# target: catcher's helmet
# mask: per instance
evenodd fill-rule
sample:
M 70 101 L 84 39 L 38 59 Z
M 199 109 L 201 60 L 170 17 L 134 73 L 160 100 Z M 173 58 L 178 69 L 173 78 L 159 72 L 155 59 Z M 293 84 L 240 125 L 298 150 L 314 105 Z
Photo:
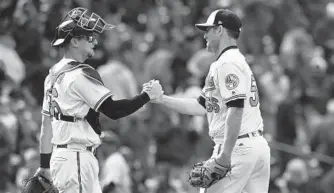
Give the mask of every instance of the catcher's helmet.
M 26 180 L 26 183 L 22 192 L 23 193 L 58 193 L 58 191 L 49 180 L 44 177 L 40 175 L 38 175 Z
M 105 30 L 109 30 L 115 27 L 115 26 L 104 21 L 100 16 L 95 13 L 93 13 L 89 16 L 88 14 L 87 16 L 87 9 L 79 7 L 75 8 L 68 12 L 60 24 L 56 29 L 56 33 L 52 43 L 53 46 L 60 46 L 69 41 L 72 37 L 83 36 L 89 35 L 95 32 L 100 33 L 101 33 Z

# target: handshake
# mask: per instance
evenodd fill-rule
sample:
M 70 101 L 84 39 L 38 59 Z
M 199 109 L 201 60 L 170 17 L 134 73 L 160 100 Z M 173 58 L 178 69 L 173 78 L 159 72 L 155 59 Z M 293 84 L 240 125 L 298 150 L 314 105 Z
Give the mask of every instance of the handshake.
M 159 82 L 160 81 L 156 80 L 153 79 L 148 82 L 143 84 L 143 88 L 142 92 L 146 92 L 149 96 L 152 103 L 152 100 L 156 101 L 157 100 L 161 98 L 164 92 L 162 89 L 162 87 Z

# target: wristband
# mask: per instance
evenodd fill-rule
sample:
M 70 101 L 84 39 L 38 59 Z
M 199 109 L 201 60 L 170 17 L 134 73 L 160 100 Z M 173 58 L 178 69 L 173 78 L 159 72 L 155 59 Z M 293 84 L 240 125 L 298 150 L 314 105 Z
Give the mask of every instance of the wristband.
M 40 167 L 43 168 L 50 168 L 50 165 L 51 153 L 47 154 L 40 154 Z

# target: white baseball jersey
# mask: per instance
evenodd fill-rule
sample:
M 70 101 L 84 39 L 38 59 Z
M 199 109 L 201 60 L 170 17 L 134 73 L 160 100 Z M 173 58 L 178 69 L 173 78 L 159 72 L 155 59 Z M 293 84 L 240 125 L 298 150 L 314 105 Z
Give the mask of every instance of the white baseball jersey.
M 225 124 L 227 112 L 227 108 L 226 103 L 238 99 L 245 99 L 241 127 L 239 135 L 241 135 L 258 130 L 263 130 L 263 123 L 260 110 L 259 97 L 256 83 L 252 72 L 244 57 L 236 47 L 228 47 L 219 57 L 216 61 L 211 64 L 209 72 L 206 78 L 205 85 L 201 92 L 206 101 L 206 107 L 209 126 L 209 134 L 215 142 L 223 140 L 225 129 Z
M 56 112 L 54 111 L 61 112 L 65 115 L 81 118 L 75 122 L 69 122 L 53 119 L 52 124 L 53 134 L 52 143 L 57 145 L 74 143 L 77 144 L 81 144 L 85 146 L 99 145 L 101 143 L 99 135 L 95 133 L 93 129 L 87 121 L 83 119 L 87 114 L 90 108 L 96 111 L 103 102 L 106 99 L 112 95 L 108 89 L 104 87 L 102 83 L 95 79 L 86 75 L 82 70 L 82 68 L 77 68 L 67 72 L 58 78 L 52 91 L 54 97 L 50 97 L 49 91 L 51 87 L 51 81 L 50 74 L 54 74 L 58 72 L 67 64 L 74 60 L 63 59 L 52 67 L 49 74 L 45 79 L 44 88 L 45 95 L 43 101 L 43 105 L 42 114 L 50 116 Z

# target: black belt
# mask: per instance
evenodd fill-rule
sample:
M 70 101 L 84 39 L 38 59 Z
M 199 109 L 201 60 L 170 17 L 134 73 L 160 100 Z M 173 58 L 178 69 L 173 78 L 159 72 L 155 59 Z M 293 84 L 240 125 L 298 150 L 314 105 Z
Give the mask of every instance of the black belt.
M 263 136 L 263 131 L 262 130 L 259 130 L 252 132 L 242 135 L 238 136 L 238 140 L 239 139 L 250 137 Z
M 57 148 L 68 148 L 68 145 L 66 144 L 62 144 L 64 145 L 56 145 Z M 90 146 L 86 147 L 86 150 L 92 152 L 93 152 L 93 146 Z
M 78 118 L 74 116 L 72 116 L 64 115 L 59 113 L 58 116 L 55 116 L 56 120 L 60 120 L 68 122 L 76 122 Z

